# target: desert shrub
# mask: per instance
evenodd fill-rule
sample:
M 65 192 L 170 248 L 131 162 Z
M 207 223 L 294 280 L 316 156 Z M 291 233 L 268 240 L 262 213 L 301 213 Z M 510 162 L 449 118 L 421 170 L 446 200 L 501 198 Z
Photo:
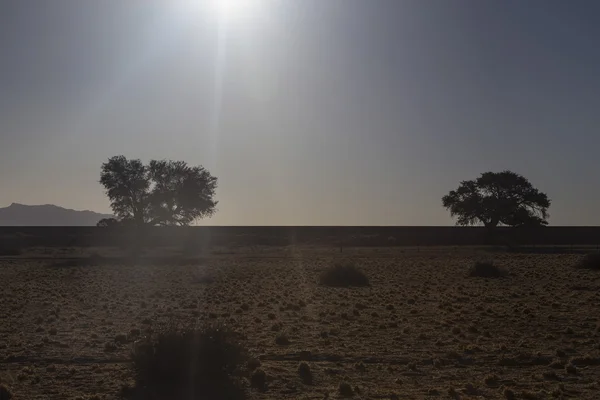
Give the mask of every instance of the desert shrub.
M 343 397 L 351 397 L 355 394 L 351 386 L 346 382 L 341 382 L 338 387 L 338 391 L 340 396 Z
M 597 253 L 591 253 L 582 258 L 578 265 L 581 268 L 593 270 L 600 270 L 600 253 L 595 252 Z
M 187 329 L 170 328 L 158 334 L 145 346 L 137 346 L 132 356 L 136 385 L 133 396 L 136 400 L 155 399 L 197 399 L 201 398 L 214 399 L 218 398 L 237 399 L 245 399 L 245 393 L 240 383 L 241 368 L 248 362 L 247 352 L 239 341 L 239 336 L 224 326 L 209 326 L 199 329 Z
M 0 400 L 9 400 L 13 398 L 13 396 L 9 389 L 4 385 L 0 384 Z
M 338 263 L 324 271 L 320 276 L 319 280 L 321 285 L 333 287 L 360 287 L 369 286 L 369 279 L 365 274 L 352 263 L 343 263 L 345 264 Z
M 260 391 L 266 391 L 267 387 L 267 376 L 265 372 L 261 369 L 256 369 L 252 374 L 250 378 L 250 381 L 251 387 L 256 389 Z
M 313 376 L 309 365 L 305 362 L 301 362 L 299 365 L 298 369 L 298 373 L 303 383 L 308 385 L 312 384 L 313 380 Z
M 276 337 L 275 340 L 276 344 L 281 345 L 288 345 L 291 343 L 288 337 L 284 332 L 280 332 Z
M 497 278 L 502 277 L 506 275 L 506 271 L 505 271 L 491 262 L 486 262 L 478 261 L 471 266 L 469 270 L 469 276 L 474 277 L 493 278 Z

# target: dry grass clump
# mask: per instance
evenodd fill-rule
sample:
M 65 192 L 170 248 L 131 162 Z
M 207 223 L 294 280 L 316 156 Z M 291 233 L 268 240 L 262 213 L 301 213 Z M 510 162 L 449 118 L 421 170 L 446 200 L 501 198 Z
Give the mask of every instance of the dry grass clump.
M 13 398 L 13 396 L 10 390 L 4 385 L 0 384 L 0 400 L 9 400 Z
M 251 387 L 263 392 L 266 391 L 267 387 L 267 376 L 264 370 L 260 369 L 256 369 L 252 374 L 250 380 Z
M 321 285 L 332 287 L 364 287 L 370 285 L 368 277 L 352 263 L 338 263 L 323 272 L 320 276 L 319 281 Z
M 301 362 L 299 365 L 298 369 L 298 373 L 303 383 L 309 385 L 313 383 L 313 376 L 309 365 L 305 362 Z
M 502 269 L 491 262 L 485 261 L 478 261 L 471 266 L 469 270 L 469 276 L 473 277 L 492 278 L 498 278 L 506 276 L 507 272 Z
M 208 326 L 198 329 L 176 329 L 171 328 L 160 333 L 150 342 L 136 348 L 132 356 L 135 375 L 136 386 L 132 397 L 137 400 L 152 399 L 194 398 L 200 394 L 208 398 L 244 399 L 246 394 L 240 385 L 241 368 L 246 365 L 248 358 L 247 352 L 240 343 L 238 335 L 223 326 Z

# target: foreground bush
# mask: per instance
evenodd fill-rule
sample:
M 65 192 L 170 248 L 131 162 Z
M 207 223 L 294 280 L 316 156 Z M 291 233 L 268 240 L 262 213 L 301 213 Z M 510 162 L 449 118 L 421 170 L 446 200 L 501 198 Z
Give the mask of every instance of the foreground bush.
M 353 264 L 345 263 L 347 264 L 337 264 L 323 272 L 320 277 L 320 284 L 325 286 L 336 287 L 360 287 L 369 286 L 369 281 L 367 276 Z
M 245 393 L 240 384 L 240 374 L 248 359 L 247 353 L 239 341 L 239 336 L 222 326 L 212 326 L 199 329 L 171 329 L 157 335 L 152 341 L 142 345 L 137 345 L 133 353 L 136 387 L 129 397 L 138 400 L 157 400 L 176 399 L 180 400 L 203 399 L 245 399 Z
M 591 253 L 587 255 L 579 262 L 578 266 L 581 268 L 595 270 L 600 270 L 600 253 Z
M 505 276 L 506 272 L 497 266 L 490 262 L 476 262 L 469 270 L 469 276 L 474 277 L 493 278 L 497 278 Z
M 5 386 L 1 384 L 0 385 L 0 400 L 9 400 L 13 398 L 12 394 L 9 389 Z

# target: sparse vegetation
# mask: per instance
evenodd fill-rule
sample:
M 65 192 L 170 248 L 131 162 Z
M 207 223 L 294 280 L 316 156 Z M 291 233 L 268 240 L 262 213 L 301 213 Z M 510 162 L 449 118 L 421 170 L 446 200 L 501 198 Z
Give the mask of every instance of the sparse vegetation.
M 172 328 L 157 335 L 149 345 L 138 347 L 132 356 L 136 382 L 135 399 L 157 399 L 190 398 L 201 393 L 208 398 L 244 399 L 245 395 L 238 379 L 242 368 L 247 363 L 247 353 L 239 341 L 238 335 L 223 326 L 210 326 L 199 329 L 182 329 Z
M 345 263 L 337 263 L 322 273 L 319 280 L 321 285 L 332 287 L 362 287 L 369 286 L 369 279 L 355 264 L 347 262 Z
M 202 382 L 193 377 L 176 378 L 193 362 L 215 367 L 220 356 L 193 356 L 194 352 L 173 340 L 154 375 L 139 373 L 133 364 L 81 363 L 77 360 L 128 360 L 130 352 L 154 355 L 161 333 L 189 331 L 171 328 L 169 323 L 198 326 L 211 322 L 243 331 L 248 338 L 234 335 L 232 342 L 248 348 L 254 358 L 244 356 L 224 384 L 233 394 L 264 399 L 319 398 L 389 398 L 394 394 L 418 398 L 502 398 L 504 389 L 511 388 L 519 400 L 525 390 L 546 399 L 563 383 L 568 389 L 557 391 L 562 397 L 572 394 L 579 398 L 594 398 L 599 369 L 598 322 L 594 315 L 598 287 L 587 271 L 572 268 L 582 257 L 576 254 L 495 254 L 494 263 L 511 271 L 511 279 L 467 278 L 466 270 L 474 260 L 486 260 L 479 249 L 348 248 L 344 250 L 375 283 L 372 289 L 329 289 L 310 279 L 331 265 L 324 264 L 323 249 L 296 248 L 301 258 L 280 257 L 282 248 L 243 249 L 213 257 L 207 262 L 172 267 L 173 257 L 181 257 L 177 244 L 161 254 L 150 247 L 141 259 L 153 262 L 120 263 L 118 248 L 101 247 L 57 254 L 83 258 L 95 251 L 106 256 L 100 267 L 47 268 L 46 261 L 0 260 L 0 279 L 6 280 L 0 300 L 0 320 L 16 329 L 0 331 L 0 363 L 0 377 L 13 394 L 13 399 L 37 399 L 40 393 L 64 393 L 64 398 L 117 397 L 134 400 L 150 400 L 149 392 L 163 387 L 155 400 L 188 398 L 168 389 L 187 379 Z M 216 277 L 213 284 L 199 284 L 195 278 Z M 447 376 L 447 381 L 431 380 L 432 376 Z M 523 337 L 523 347 L 513 340 L 516 336 Z M 52 360 L 48 363 L 35 363 L 35 358 Z M 32 247 L 31 255 L 41 251 Z
M 471 266 L 469 270 L 469 276 L 473 277 L 492 278 L 498 278 L 503 277 L 507 275 L 506 271 L 497 266 L 493 263 L 488 261 L 478 261 Z

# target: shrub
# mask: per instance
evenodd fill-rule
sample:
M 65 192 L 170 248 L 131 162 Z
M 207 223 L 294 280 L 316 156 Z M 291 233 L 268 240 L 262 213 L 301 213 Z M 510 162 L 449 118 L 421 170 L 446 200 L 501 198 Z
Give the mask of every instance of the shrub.
M 578 266 L 581 268 L 593 270 L 600 270 L 600 253 L 591 253 L 587 255 L 579 262 Z
M 178 329 L 170 328 L 159 334 L 146 345 L 137 347 L 132 355 L 136 382 L 135 399 L 175 399 L 216 398 L 239 399 L 245 398 L 245 393 L 240 384 L 241 367 L 246 365 L 248 359 L 247 352 L 239 342 L 237 335 L 223 326 L 210 326 L 199 329 Z
M 355 394 L 352 388 L 349 384 L 345 382 L 341 382 L 338 387 L 338 391 L 340 396 L 343 397 L 351 397 Z
M 474 277 L 493 278 L 497 278 L 505 276 L 506 272 L 491 262 L 476 262 L 469 270 L 469 276 Z
M 285 333 L 282 332 L 277 335 L 275 339 L 276 344 L 281 345 L 288 345 L 291 343 L 288 337 Z
M 313 380 L 313 378 L 311 370 L 309 365 L 305 362 L 301 362 L 299 365 L 298 369 L 298 373 L 303 383 L 308 385 L 312 384 Z
M 9 389 L 5 386 L 1 384 L 0 385 L 0 400 L 9 400 L 13 398 L 13 396 Z
M 266 391 L 267 387 L 267 376 L 265 372 L 261 369 L 256 369 L 252 374 L 250 380 L 251 387 L 256 389 L 260 391 Z
M 360 287 L 369 286 L 369 281 L 367 276 L 353 264 L 349 263 L 344 264 L 336 264 L 323 272 L 320 277 L 320 284 L 325 286 L 336 287 Z

